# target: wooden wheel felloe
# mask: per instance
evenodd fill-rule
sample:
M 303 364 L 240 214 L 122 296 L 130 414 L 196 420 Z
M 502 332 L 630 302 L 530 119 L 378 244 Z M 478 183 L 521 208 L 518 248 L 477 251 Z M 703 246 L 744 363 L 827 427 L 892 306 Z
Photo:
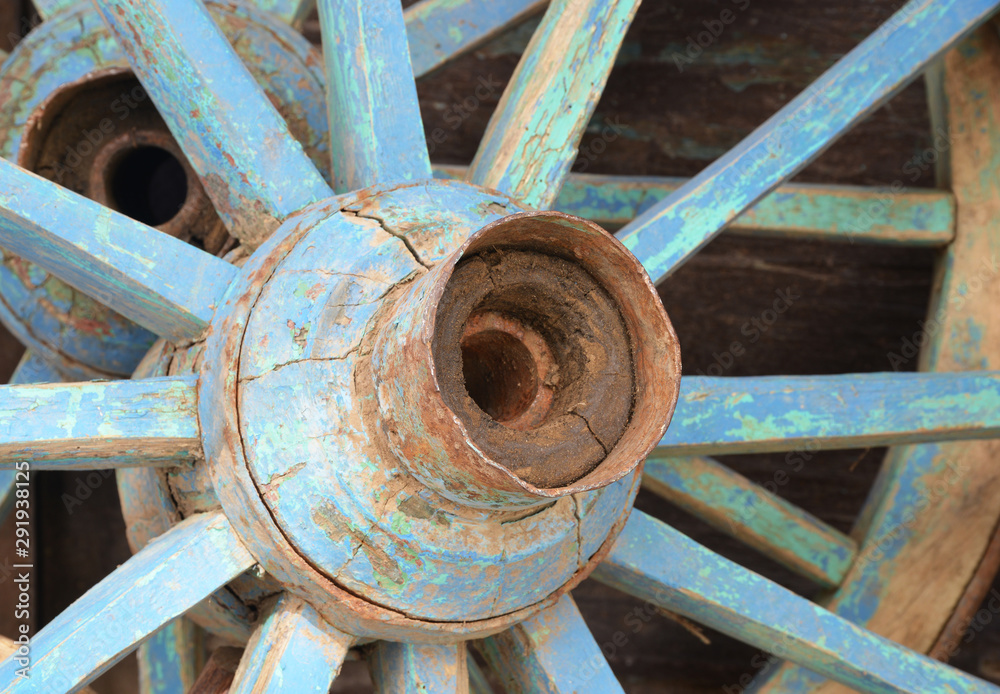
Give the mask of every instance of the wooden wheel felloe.
M 4 386 L 0 404 L 17 418 L 0 431 L 4 465 L 29 458 L 34 468 L 117 468 L 135 555 L 32 639 L 32 680 L 18 679 L 13 658 L 0 664 L 3 692 L 74 691 L 185 613 L 221 638 L 248 644 L 229 691 L 326 691 L 352 648 L 363 644 L 379 691 L 466 691 L 479 676 L 464 641 L 482 637 L 481 651 L 511 691 L 622 691 L 568 593 L 585 575 L 787 658 L 763 689 L 801 691 L 841 686 L 876 692 L 996 691 L 992 686 L 917 653 L 932 649 L 984 553 L 997 518 L 991 450 L 1000 429 L 1000 376 L 990 370 L 992 324 L 979 323 L 997 285 L 971 294 L 973 257 L 992 250 L 989 223 L 995 183 L 954 167 L 959 227 L 943 266 L 939 304 L 962 302 L 924 362 L 934 373 L 730 379 L 680 376 L 677 340 L 649 279 L 660 280 L 988 16 L 996 2 L 969 0 L 910 5 L 734 150 L 611 236 L 585 220 L 551 211 L 637 2 L 552 2 L 501 103 L 464 181 L 433 180 L 412 74 L 436 64 L 406 32 L 483 8 L 429 0 L 405 15 L 397 3 L 320 0 L 332 172 L 309 151 L 219 27 L 231 11 L 255 27 L 274 22 L 248 8 L 208 10 L 199 0 L 98 0 L 98 13 L 53 5 L 52 36 L 64 24 L 111 33 L 158 112 L 225 229 L 243 249 L 224 260 L 5 161 L 0 162 L 0 243 L 32 272 L 48 272 L 161 340 L 129 381 Z M 846 537 L 702 455 L 816 449 L 911 443 L 894 451 L 859 526 L 867 537 Z M 822 607 L 720 557 L 632 506 L 644 457 L 655 447 L 642 483 L 739 535 L 836 594 Z M 976 100 L 997 50 L 997 37 L 982 31 L 946 57 L 942 107 L 956 142 L 952 157 L 980 158 L 997 145 L 978 124 L 996 117 Z M 978 528 L 952 550 L 957 574 L 917 586 L 943 597 L 919 629 L 896 615 L 923 592 L 898 576 L 944 546 L 950 521 L 974 507 Z M 615 185 L 590 187 L 592 217 L 606 213 Z M 492 31 L 536 3 L 509 3 L 490 17 Z M 303 18 L 303 2 L 269 6 L 290 22 Z M 960 452 L 975 477 L 956 479 L 948 461 Z M 918 506 L 943 483 L 948 503 Z M 39 358 L 63 358 L 33 333 Z M 457 31 L 448 50 L 456 51 L 476 40 Z

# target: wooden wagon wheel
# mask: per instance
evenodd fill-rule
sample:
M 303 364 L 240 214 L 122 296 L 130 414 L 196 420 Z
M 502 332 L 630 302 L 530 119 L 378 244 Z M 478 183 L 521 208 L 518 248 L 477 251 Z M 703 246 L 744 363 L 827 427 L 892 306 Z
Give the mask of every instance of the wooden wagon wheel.
M 121 382 L 5 387 L 0 396 L 18 422 L 4 431 L 4 459 L 46 467 L 159 468 L 209 478 L 223 509 L 191 514 L 148 545 L 39 633 L 31 643 L 32 679 L 18 679 L 16 655 L 0 664 L 4 692 L 77 689 L 155 631 L 247 572 L 282 588 L 254 635 L 235 675 L 234 691 L 325 691 L 351 645 L 368 641 L 377 685 L 384 691 L 464 691 L 468 686 L 464 640 L 485 637 L 484 653 L 513 689 L 532 691 L 620 691 L 566 591 L 588 574 L 666 609 L 689 616 L 850 687 L 879 692 L 993 691 L 991 686 L 906 649 L 709 552 L 655 519 L 630 509 L 641 460 L 658 443 L 649 482 L 704 507 L 725 483 L 759 504 L 760 515 L 730 511 L 753 540 L 822 583 L 841 586 L 830 607 L 922 650 L 932 646 L 958 600 L 943 600 L 924 626 L 895 620 L 914 581 L 897 578 L 945 546 L 959 566 L 939 581 L 923 572 L 918 589 L 961 595 L 984 554 L 996 518 L 989 444 L 937 444 L 894 452 L 863 525 L 869 537 L 862 549 L 706 460 L 671 461 L 668 456 L 995 437 L 998 378 L 990 372 L 775 379 L 685 379 L 674 424 L 662 433 L 677 395 L 676 341 L 637 260 L 659 280 L 985 18 L 993 2 L 913 3 L 728 155 L 619 232 L 624 248 L 583 220 L 545 212 L 557 194 L 636 3 L 558 2 L 551 7 L 502 101 L 465 183 L 432 182 L 400 11 L 391 3 L 319 3 L 326 42 L 334 176 L 331 190 L 199 2 L 98 3 L 229 230 L 252 254 L 240 269 L 3 161 L 0 242 L 174 344 L 201 344 L 171 374 Z M 991 325 L 977 322 L 997 285 L 972 281 L 989 239 L 993 166 L 953 168 L 959 231 L 942 268 L 940 342 L 926 365 L 988 368 Z M 992 159 L 990 71 L 996 69 L 996 36 L 983 32 L 948 57 L 942 89 L 956 157 Z M 764 686 L 796 691 L 824 684 L 790 666 Z M 968 510 L 980 529 L 947 546 L 951 523 Z M 971 469 L 959 476 L 946 464 L 958 450 Z M 788 533 L 767 545 L 774 526 Z

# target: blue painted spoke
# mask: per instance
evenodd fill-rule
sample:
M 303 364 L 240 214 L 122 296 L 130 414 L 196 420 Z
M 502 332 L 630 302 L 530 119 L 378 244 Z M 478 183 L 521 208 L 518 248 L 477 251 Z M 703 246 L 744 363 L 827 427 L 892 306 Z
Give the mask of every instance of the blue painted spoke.
M 295 28 L 301 28 L 304 23 L 316 5 L 316 0 L 253 0 L 254 4 L 261 9 L 275 15 Z
M 659 443 L 658 456 L 710 455 L 775 451 L 812 450 L 877 446 L 922 442 L 1000 437 L 1000 372 L 965 373 L 874 373 L 828 376 L 722 378 L 687 376 L 682 379 L 680 398 L 667 433 Z
M 11 657 L 0 663 L 0 690 L 3 694 L 31 694 L 39 691 L 40 683 L 45 683 L 46 691 L 65 692 L 91 681 L 109 668 L 154 632 L 254 565 L 255 561 L 242 545 L 221 511 L 189 517 L 136 554 L 70 606 L 31 639 L 31 666 L 29 679 L 14 674 L 20 666 Z
M 423 0 L 405 9 L 404 14 L 409 40 L 410 54 L 414 74 L 418 77 L 428 73 L 459 54 L 475 47 L 541 10 L 549 0 L 446 0 Z
M 552 204 L 576 156 L 579 143 L 603 89 L 626 31 L 640 0 L 553 0 L 536 31 L 488 125 L 483 141 L 470 168 L 469 181 L 505 192 L 533 207 L 546 208 Z
M 298 598 L 283 593 L 252 637 L 241 661 L 229 694 L 326 694 L 340 669 L 354 638 L 335 629 L 322 619 L 314 609 Z
M 912 80 L 930 61 L 953 45 L 1000 4 L 995 0 L 911 0 L 878 30 L 837 63 L 808 88 L 733 149 L 663 201 L 623 228 L 617 236 L 639 259 L 656 283 L 666 277 L 761 197 L 807 165 L 841 135 Z
M 289 131 L 286 124 L 223 35 L 200 0 L 96 0 L 107 23 L 118 37 L 134 70 L 194 168 L 228 229 L 248 248 L 255 248 L 290 214 L 331 194 L 327 184 Z
M 196 376 L 106 382 L 0 386 L 0 467 L 11 470 L 18 461 L 29 461 L 33 469 L 66 468 L 94 469 L 151 465 L 178 465 L 202 455 L 197 414 Z
M 468 693 L 469 675 L 465 643 L 438 645 L 380 642 L 375 648 L 369 660 L 369 667 L 376 691 L 382 694 L 422 694 L 426 692 L 445 694 L 452 692 Z
M 0 245 L 51 272 L 69 284 L 159 335 L 174 340 L 196 338 L 205 329 L 225 291 L 237 273 L 236 268 L 185 243 L 119 214 L 4 160 L 0 160 Z
M 746 569 L 711 552 L 669 526 L 638 511 L 634 511 L 607 558 L 593 574 L 593 578 L 629 594 L 695 620 L 763 650 L 791 660 L 859 691 L 883 694 L 961 694 L 1000 692 L 997 688 L 960 671 L 909 650 L 853 624 Z
M 335 190 L 344 192 L 383 183 L 431 179 L 429 157 L 420 114 L 401 6 L 398 0 L 318 0 L 328 85 L 328 103 L 331 134 L 331 150 Z
M 203 647 L 198 627 L 191 621 L 182 617 L 165 625 L 139 646 L 137 654 L 139 670 L 139 694 L 181 694 L 190 690 L 197 680 L 200 655 L 197 650 Z
M 482 642 L 482 651 L 494 672 L 501 677 L 507 691 L 529 692 L 543 694 L 574 694 L 578 692 L 600 692 L 604 694 L 623 694 L 623 690 L 608 665 L 602 652 L 571 598 L 566 594 L 557 603 L 531 618 L 505 631 Z
M 55 14 L 68 8 L 86 1 L 87 0 L 34 0 L 33 3 L 40 16 L 44 19 L 49 19 Z
M 10 379 L 10 384 L 51 383 L 64 380 L 60 374 L 46 361 L 40 357 L 35 352 L 28 350 L 23 355 Z
M 654 453 L 644 464 L 642 486 L 677 505 L 708 524 L 756 549 L 773 560 L 827 588 L 837 588 L 857 555 L 857 545 L 851 538 L 725 466 L 709 458 L 699 457 L 677 458 L 662 457 Z M 793 459 L 798 466 L 788 468 L 792 472 L 804 465 L 804 457 Z M 788 481 L 789 473 L 783 471 L 784 482 Z

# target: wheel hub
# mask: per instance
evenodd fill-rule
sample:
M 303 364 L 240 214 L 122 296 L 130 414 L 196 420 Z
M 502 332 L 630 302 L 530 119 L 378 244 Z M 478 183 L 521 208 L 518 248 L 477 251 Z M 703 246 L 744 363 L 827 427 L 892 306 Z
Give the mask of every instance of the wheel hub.
M 612 237 L 588 222 L 556 213 L 529 213 L 504 196 L 461 183 L 430 182 L 356 194 L 315 206 L 290 219 L 245 267 L 246 282 L 235 289 L 211 331 L 202 368 L 201 414 L 213 484 L 225 511 L 267 572 L 314 604 L 332 623 L 347 631 L 379 638 L 456 639 L 500 630 L 558 597 L 588 574 L 632 505 L 641 461 L 662 435 L 677 396 L 680 365 L 676 339 L 642 267 Z

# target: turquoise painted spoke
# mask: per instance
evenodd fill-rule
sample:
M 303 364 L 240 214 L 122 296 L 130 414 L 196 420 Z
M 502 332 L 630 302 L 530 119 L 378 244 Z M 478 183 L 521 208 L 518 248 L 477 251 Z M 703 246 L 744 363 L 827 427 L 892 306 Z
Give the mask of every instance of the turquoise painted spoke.
M 603 694 L 623 694 L 623 690 L 609 667 L 601 650 L 569 595 L 564 595 L 557 603 L 531 618 L 482 642 L 481 649 L 492 669 L 501 678 L 507 691 L 529 692 L 541 694 L 574 694 L 584 692 L 599 692 Z
M 0 690 L 3 694 L 34 694 L 43 682 L 49 692 L 66 692 L 89 682 L 109 668 L 154 632 L 254 565 L 254 558 L 246 551 L 221 511 L 189 517 L 136 554 L 70 606 L 31 639 L 31 661 L 30 678 L 15 676 L 20 666 L 11 657 L 0 663 Z
M 418 77 L 428 73 L 454 57 L 477 46 L 543 9 L 548 0 L 457 0 L 423 0 L 405 9 L 404 14 L 409 40 L 410 55 L 414 73 Z
M 712 459 L 703 457 L 671 458 L 654 454 L 645 463 L 642 485 L 724 533 L 743 542 L 779 563 L 827 588 L 838 587 L 857 554 L 857 545 L 853 540 L 825 523 Z M 804 463 L 803 457 L 793 459 L 787 471 L 776 473 L 775 485 L 786 482 Z
M 431 179 L 429 157 L 422 124 L 401 6 L 398 0 L 318 0 L 328 84 L 328 104 L 331 133 L 331 151 L 335 190 L 344 192 L 384 183 Z
M 107 23 L 118 37 L 134 70 L 194 168 L 228 229 L 247 247 L 254 249 L 290 214 L 331 194 L 330 188 L 289 131 L 286 124 L 223 35 L 200 0 L 96 0 Z
M 1000 372 L 963 373 L 873 373 L 825 376 L 721 378 L 689 376 L 682 379 L 680 398 L 669 428 L 656 451 L 660 456 L 710 455 L 778 451 L 813 450 L 879 446 L 907 443 L 993 438 L 1000 436 Z
M 963 694 L 1000 692 L 997 688 L 942 663 L 916 653 L 865 630 L 754 573 L 711 552 L 674 529 L 639 511 L 634 511 L 606 560 L 594 571 L 593 578 L 629 594 L 695 620 L 763 650 L 791 660 L 859 691 L 883 694 Z
M 55 14 L 68 8 L 87 0 L 33 0 L 33 3 L 40 16 L 44 19 L 49 19 Z
M 798 172 L 841 135 L 912 80 L 928 64 L 988 16 L 999 3 L 995 0 L 911 0 L 879 29 L 743 141 L 678 190 L 622 229 L 617 236 L 637 256 L 656 283 L 666 277 L 737 217 L 768 192 Z
M 420 694 L 432 692 L 441 694 L 456 693 L 467 694 L 469 682 L 466 647 L 464 643 L 439 645 L 379 642 L 369 658 L 369 667 L 376 691 L 383 694 Z
M 0 245 L 51 272 L 71 285 L 159 335 L 174 340 L 192 339 L 201 334 L 237 271 L 232 265 L 22 169 L 4 160 L 0 160 Z
M 139 646 L 137 653 L 139 672 L 139 694 L 182 694 L 189 691 L 194 684 L 199 673 L 201 655 L 199 651 L 204 647 L 198 627 L 191 621 L 182 617 L 165 625 Z
M 946 246 L 954 237 L 955 205 L 954 196 L 947 191 L 915 190 L 893 193 L 867 187 L 805 184 L 784 184 L 766 196 L 732 222 L 725 231 L 743 235 L 815 240 L 939 247 Z M 681 187 L 688 179 L 664 177 L 570 174 L 552 205 L 553 209 L 588 219 L 608 228 L 622 227 Z M 435 166 L 434 175 L 439 178 L 461 180 L 467 176 L 467 168 L 460 166 Z
M 314 609 L 298 598 L 283 593 L 277 600 L 262 623 L 255 631 L 242 658 L 229 694 L 326 694 L 340 669 L 354 638 L 335 629 L 322 619 Z
M 295 28 L 300 29 L 316 5 L 316 0 L 253 0 L 254 4 L 261 9 L 277 16 Z
M 69 468 L 92 469 L 154 465 L 177 465 L 201 456 L 201 446 L 197 412 L 196 375 L 189 376 L 87 383 L 0 386 L 0 467 L 11 470 L 18 461 L 28 461 L 33 469 Z
M 578 146 L 612 68 L 622 40 L 638 6 L 640 0 L 553 0 L 536 31 L 490 121 L 469 173 L 469 181 L 508 193 L 532 207 L 547 208 L 552 204 L 577 155 Z

